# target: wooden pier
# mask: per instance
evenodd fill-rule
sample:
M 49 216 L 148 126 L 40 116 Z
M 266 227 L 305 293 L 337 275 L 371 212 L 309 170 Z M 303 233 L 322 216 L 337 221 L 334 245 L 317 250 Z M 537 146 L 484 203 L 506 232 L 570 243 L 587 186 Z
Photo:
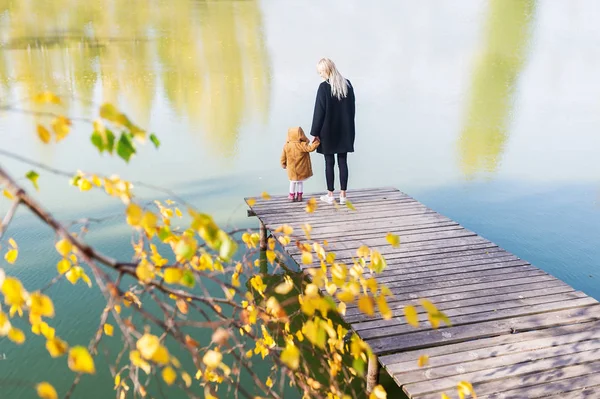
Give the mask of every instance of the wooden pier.
M 285 223 L 299 231 L 306 222 L 312 226 L 311 236 L 316 242 L 326 240 L 340 262 L 350 262 L 361 244 L 379 250 L 387 259 L 387 268 L 375 278 L 389 287 L 395 296 L 389 303 L 395 317 L 390 320 L 362 315 L 355 306 L 349 306 L 343 319 L 370 345 L 381 364 L 411 399 L 439 399 L 441 391 L 456 399 L 456 384 L 463 380 L 471 382 L 479 399 L 551 398 L 555 399 L 600 398 L 600 307 L 597 301 L 440 214 L 393 188 L 349 191 L 349 197 L 356 210 L 319 203 L 315 213 L 305 213 L 306 199 L 323 194 L 306 195 L 304 203 L 291 203 L 286 197 L 258 198 L 251 208 L 251 214 L 257 216 L 266 229 L 273 230 Z M 419 298 L 428 298 L 452 320 L 452 326 L 432 330 L 425 314 L 420 314 L 421 327 L 414 329 L 403 318 L 403 305 L 418 303 Z M 401 245 L 394 249 L 385 239 L 388 231 L 401 237 Z M 300 252 L 293 243 L 284 249 L 301 266 Z M 429 364 L 419 368 L 416 361 L 423 354 L 429 355 Z

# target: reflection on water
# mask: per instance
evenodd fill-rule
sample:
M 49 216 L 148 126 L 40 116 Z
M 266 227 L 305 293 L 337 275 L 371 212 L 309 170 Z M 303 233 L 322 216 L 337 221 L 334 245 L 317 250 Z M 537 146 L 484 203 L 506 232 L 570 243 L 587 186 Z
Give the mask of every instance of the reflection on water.
M 472 78 L 469 102 L 466 117 L 466 121 L 459 140 L 461 168 L 468 179 L 478 172 L 495 172 L 503 152 L 507 138 L 512 108 L 513 95 L 518 77 L 526 60 L 528 40 L 530 36 L 536 0 L 490 0 L 484 42 L 478 57 Z
M 4 17 L 0 23 L 0 37 L 3 51 L 0 57 L 0 79 L 3 99 L 29 98 L 41 90 L 49 90 L 79 99 L 85 109 L 90 110 L 89 104 L 97 90 L 102 101 L 116 102 L 120 98 L 139 125 L 148 126 L 158 90 L 163 90 L 173 110 L 189 121 L 191 131 L 202 130 L 206 142 L 222 155 L 232 155 L 235 149 L 238 133 L 244 118 L 259 117 L 263 123 L 267 118 L 269 110 L 270 78 L 269 61 L 262 34 L 262 17 L 257 1 L 228 2 L 195 2 L 184 0 L 154 2 L 150 7 L 147 1 L 133 0 L 126 3 L 118 0 L 105 0 L 90 2 L 70 0 L 21 0 L 0 2 L 0 10 Z

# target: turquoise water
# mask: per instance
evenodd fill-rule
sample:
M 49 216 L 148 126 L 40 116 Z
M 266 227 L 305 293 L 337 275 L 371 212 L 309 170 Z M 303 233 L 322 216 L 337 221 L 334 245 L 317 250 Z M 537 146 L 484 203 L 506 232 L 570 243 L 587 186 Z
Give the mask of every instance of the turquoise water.
M 289 2 L 263 1 L 133 1 L 125 8 L 118 1 L 32 0 L 0 2 L 0 103 L 23 109 L 37 109 L 27 98 L 42 90 L 52 90 L 70 99 L 61 110 L 71 115 L 95 117 L 93 103 L 116 102 L 141 125 L 157 133 L 163 143 L 159 153 L 147 145 L 130 165 L 98 155 L 89 143 L 89 127 L 79 124 L 65 141 L 46 147 L 35 136 L 35 124 L 49 121 L 21 113 L 0 111 L 0 148 L 67 171 L 83 170 L 114 174 L 172 189 L 204 211 L 211 212 L 223 226 L 255 227 L 256 220 L 246 218 L 243 197 L 264 192 L 283 194 L 287 188 L 286 176 L 277 164 L 288 126 L 309 127 L 319 78 L 314 67 L 321 56 L 331 57 L 357 89 L 357 152 L 349 157 L 351 188 L 394 186 L 599 300 L 598 267 L 600 256 L 600 167 L 597 154 L 600 147 L 600 27 L 597 1 L 548 2 L 511 0 L 427 1 L 385 1 L 374 5 L 359 1 Z M 72 381 L 63 361 L 50 361 L 41 343 L 17 348 L 5 339 L 0 344 L 0 398 L 32 398 L 31 386 L 44 377 L 64 392 Z M 8 233 L 18 241 L 22 252 L 16 266 L 1 265 L 21 279 L 29 290 L 37 289 L 56 272 L 52 233 L 21 212 Z M 62 316 L 57 318 L 57 333 L 71 342 L 86 343 L 95 328 L 101 304 L 98 292 L 83 287 L 57 286 L 50 291 Z M 41 172 L 39 198 L 63 220 L 118 214 L 123 211 L 115 202 L 95 193 L 80 193 L 61 178 Z M 111 255 L 127 258 L 131 254 L 125 227 L 110 221 L 94 228 L 89 239 Z M 84 378 L 82 398 L 105 398 L 110 396 L 106 370 L 100 370 L 96 379 Z M 306 183 L 305 192 L 324 188 L 323 159 L 313 156 L 314 177 Z M 17 178 L 31 167 L 0 156 L 0 163 Z M 164 197 L 162 193 L 140 190 L 142 198 Z M 8 201 L 0 198 L 0 212 L 8 210 Z

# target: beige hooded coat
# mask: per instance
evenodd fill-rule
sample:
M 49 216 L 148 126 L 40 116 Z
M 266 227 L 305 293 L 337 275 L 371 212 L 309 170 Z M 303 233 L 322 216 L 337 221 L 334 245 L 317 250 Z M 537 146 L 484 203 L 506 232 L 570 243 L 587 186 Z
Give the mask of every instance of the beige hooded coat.
M 281 156 L 281 164 L 284 169 L 287 169 L 288 177 L 290 181 L 301 181 L 309 178 L 313 175 L 311 162 L 309 153 L 314 151 L 319 146 L 319 141 L 314 141 L 311 145 L 305 134 L 301 127 L 296 127 L 288 129 L 288 137 Z

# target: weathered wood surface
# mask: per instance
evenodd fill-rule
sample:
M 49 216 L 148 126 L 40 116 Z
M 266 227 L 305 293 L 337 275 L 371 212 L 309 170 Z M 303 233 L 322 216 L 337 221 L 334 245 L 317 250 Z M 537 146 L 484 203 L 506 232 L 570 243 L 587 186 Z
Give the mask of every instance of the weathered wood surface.
M 598 302 L 462 226 L 393 188 L 350 190 L 349 198 L 356 209 L 319 203 L 315 212 L 309 214 L 304 211 L 308 197 L 318 198 L 322 193 L 306 196 L 304 203 L 291 203 L 283 196 L 269 199 L 255 198 L 251 210 L 269 230 L 273 231 L 284 224 L 293 226 L 297 240 L 306 241 L 301 227 L 308 223 L 312 226 L 311 239 L 319 242 L 328 241 L 328 250 L 334 252 L 338 262 L 351 262 L 361 244 L 377 249 L 385 256 L 388 268 L 374 278 L 390 288 L 395 296 L 389 302 L 394 318 L 385 321 L 378 313 L 373 318 L 360 313 L 355 305 L 349 305 L 344 318 L 378 355 L 380 363 L 412 399 L 439 399 L 442 392 L 456 398 L 456 384 L 463 380 L 471 381 L 479 398 L 494 399 L 549 398 L 553 399 L 600 398 L 600 306 Z M 403 305 L 416 303 L 425 296 L 450 317 L 453 326 L 433 330 L 426 325 L 427 315 L 419 311 L 420 328 L 412 328 L 403 319 Z M 304 269 L 321 266 L 316 259 L 313 265 L 302 265 L 295 241 L 283 249 Z M 385 241 L 388 231 L 401 238 L 401 247 L 393 248 Z M 420 369 L 417 364 L 418 357 L 425 354 L 429 356 L 429 363 Z

